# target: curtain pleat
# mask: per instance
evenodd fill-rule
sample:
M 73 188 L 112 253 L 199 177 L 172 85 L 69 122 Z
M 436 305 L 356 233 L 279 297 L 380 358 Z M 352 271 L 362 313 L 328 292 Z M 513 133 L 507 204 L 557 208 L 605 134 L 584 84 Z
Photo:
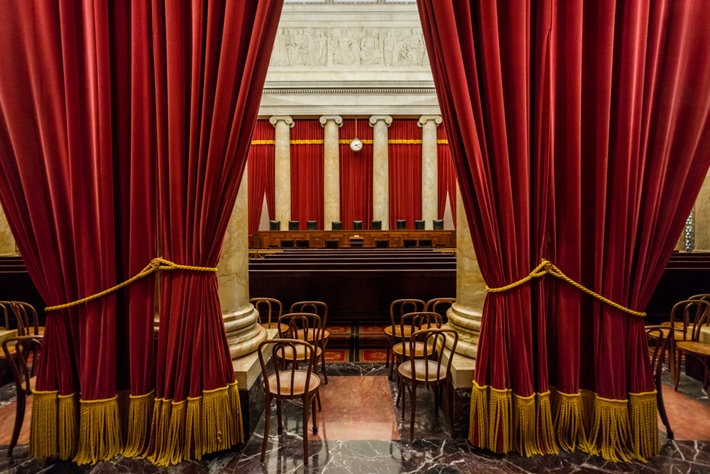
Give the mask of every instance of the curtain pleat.
M 344 229 L 353 229 L 353 220 L 363 220 L 363 229 L 369 229 L 373 213 L 373 191 L 372 187 L 373 171 L 372 130 L 367 119 L 357 119 L 344 119 L 343 124 L 339 131 L 340 141 L 339 151 L 340 163 L 340 192 L 341 218 Z M 357 152 L 350 149 L 349 142 L 355 138 L 359 138 L 364 144 L 362 149 Z
M 264 200 L 266 198 L 269 221 L 275 218 L 275 199 L 274 138 L 274 127 L 266 120 L 258 120 L 255 126 L 252 142 L 247 160 L 248 164 L 248 210 L 249 232 L 250 236 L 258 232 Z
M 395 119 L 392 123 L 388 131 L 389 146 L 388 150 L 389 168 L 389 203 L 390 229 L 396 229 L 396 220 L 406 220 L 408 229 L 414 229 L 414 220 L 421 219 L 422 213 L 422 130 L 417 124 L 417 119 Z M 413 143 L 401 143 L 406 141 Z
M 317 220 L 317 229 L 323 229 L 324 202 L 323 133 L 323 128 L 317 119 L 300 119 L 294 121 L 294 126 L 291 130 L 291 219 L 300 222 L 300 228 L 305 230 L 307 220 Z

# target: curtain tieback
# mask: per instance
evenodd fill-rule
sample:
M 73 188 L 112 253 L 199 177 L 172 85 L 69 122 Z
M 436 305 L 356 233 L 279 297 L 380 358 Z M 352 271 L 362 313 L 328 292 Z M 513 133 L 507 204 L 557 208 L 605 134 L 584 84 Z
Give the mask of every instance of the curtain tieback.
M 515 282 L 505 286 L 494 288 L 486 286 L 487 293 L 501 293 L 513 289 L 526 283 L 535 278 L 539 278 L 548 274 L 560 279 L 581 291 L 588 294 L 598 300 L 621 311 L 635 316 L 642 317 L 646 316 L 645 312 L 636 311 L 625 307 L 608 299 L 601 295 L 583 286 L 566 275 L 556 266 L 546 259 L 542 259 L 540 264 L 525 277 Z
M 128 285 L 153 273 L 161 271 L 173 271 L 178 270 L 204 272 L 216 272 L 218 268 L 210 267 L 205 267 L 177 264 L 160 257 L 151 260 L 149 264 L 137 274 L 127 280 L 112 287 L 95 294 L 72 302 L 59 305 L 51 306 L 45 308 L 46 312 L 54 311 L 69 308 L 75 306 L 100 298 L 116 291 Z

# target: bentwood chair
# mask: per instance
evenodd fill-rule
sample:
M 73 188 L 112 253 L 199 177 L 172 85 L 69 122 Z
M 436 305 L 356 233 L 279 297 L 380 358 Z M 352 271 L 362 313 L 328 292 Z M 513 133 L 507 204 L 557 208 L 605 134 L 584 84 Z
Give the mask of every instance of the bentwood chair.
M 410 442 L 413 438 L 416 406 L 416 393 L 417 385 L 423 385 L 433 389 L 435 400 L 434 414 L 437 414 L 441 401 L 443 388 L 451 372 L 451 365 L 453 357 L 444 357 L 444 351 L 446 347 L 447 338 L 452 338 L 450 355 L 454 353 L 458 340 L 458 335 L 454 330 L 446 329 L 429 329 L 414 332 L 409 341 L 409 356 L 407 360 L 399 364 L 398 369 L 400 388 L 396 403 L 402 402 L 402 415 L 404 419 L 405 397 L 404 386 L 410 394 L 411 415 L 410 422 Z M 418 346 L 427 348 L 420 356 L 416 355 Z M 450 411 L 447 417 L 451 425 L 452 416 Z M 443 359 L 447 359 L 446 364 Z
M 5 322 L 5 328 L 10 328 L 10 316 L 13 316 L 17 325 L 17 336 L 33 335 L 40 335 L 39 327 L 38 316 L 34 307 L 30 304 L 19 301 L 0 301 L 0 311 L 3 314 Z
M 437 329 L 441 328 L 442 324 L 441 316 L 438 313 L 423 311 L 421 312 L 413 312 L 403 315 L 400 319 L 400 330 L 398 333 L 397 341 L 392 347 L 392 351 L 396 365 L 399 366 L 404 360 L 413 355 L 410 352 L 410 344 L 411 334 L 424 329 L 436 328 Z M 414 357 L 422 357 L 428 349 L 419 343 L 414 346 L 415 350 Z M 409 328 L 411 332 L 410 336 L 405 335 L 405 327 Z
M 27 396 L 32 394 L 34 387 L 37 364 L 42 344 L 42 336 L 26 335 L 7 339 L 2 342 L 2 348 L 7 362 L 14 378 L 17 396 L 15 420 L 12 436 L 8 449 L 8 457 L 12 457 L 12 452 L 18 441 L 25 414 Z
M 422 299 L 416 299 L 407 298 L 394 300 L 390 305 L 390 325 L 384 328 L 385 336 L 387 340 L 386 363 L 386 367 L 390 367 L 390 371 L 389 378 L 392 379 L 394 363 L 390 366 L 390 360 L 391 350 L 397 339 L 403 335 L 407 338 L 411 335 L 411 327 L 405 326 L 401 328 L 400 321 L 401 317 L 406 313 L 422 311 L 426 304 Z
M 669 338 L 663 335 L 665 330 L 666 332 L 667 327 L 660 325 L 645 326 L 646 333 L 649 343 L 649 351 L 650 355 L 652 372 L 657 396 L 657 406 L 662 421 L 665 425 L 668 439 L 673 439 L 674 437 L 665 409 L 663 398 L 662 383 L 661 384 L 663 362 L 669 346 Z M 655 343 L 652 346 L 651 342 Z
M 259 313 L 261 320 L 261 325 L 266 329 L 278 329 L 278 336 L 285 334 L 288 328 L 286 324 L 280 325 L 278 323 L 278 319 L 282 314 L 282 303 L 277 299 L 266 297 L 254 297 L 249 300 L 254 306 Z
M 455 298 L 451 297 L 440 297 L 434 298 L 426 302 L 424 309 L 424 311 L 428 311 L 438 313 L 441 317 L 442 324 L 446 324 L 448 321 L 447 312 L 450 307 L 456 302 Z M 428 329 L 428 327 L 424 327 L 421 329 Z
M 313 356 L 315 359 L 323 358 L 322 340 L 323 332 L 322 320 L 318 314 L 306 312 L 284 313 L 278 320 L 279 324 L 286 324 L 288 328 L 284 336 L 290 339 L 304 340 L 303 333 L 308 335 L 313 339 L 310 341 L 305 341 L 312 344 L 315 352 Z M 296 365 L 307 362 L 307 358 L 303 352 L 297 352 L 293 353 L 286 350 L 284 357 L 274 356 L 280 361 L 285 364 L 290 363 Z M 323 370 L 326 368 L 323 363 Z
M 324 378 L 324 384 L 328 383 L 325 358 L 325 349 L 331 333 L 327 329 L 328 308 L 326 303 L 321 301 L 300 301 L 292 304 L 289 311 L 291 313 L 310 313 L 317 314 L 321 319 L 321 337 L 318 341 L 315 328 L 311 328 L 308 332 L 298 331 L 294 337 L 298 339 L 307 341 L 316 346 L 320 349 L 321 364 L 321 368 Z
M 710 343 L 699 341 L 700 331 L 703 325 L 707 323 L 710 316 L 710 302 L 701 299 L 687 300 L 676 303 L 671 312 L 671 319 L 668 331 L 676 336 L 669 338 L 671 348 L 670 352 L 672 360 L 671 366 L 673 375 L 674 389 L 677 390 L 680 377 L 681 360 L 683 356 L 692 357 L 700 361 L 704 370 L 704 378 L 703 385 L 706 392 L 710 382 L 710 369 L 708 365 L 710 357 Z
M 320 378 L 313 373 L 315 354 L 314 346 L 304 341 L 289 339 L 273 339 L 260 343 L 258 350 L 258 354 L 264 381 L 265 403 L 265 430 L 262 444 L 261 461 L 264 462 L 270 427 L 271 399 L 276 400 L 278 430 L 278 434 L 283 434 L 282 409 L 282 399 L 301 399 L 303 406 L 303 436 L 304 464 L 308 465 L 308 437 L 307 430 L 309 415 L 312 415 L 312 433 L 317 434 L 316 403 L 320 382 Z M 297 364 L 292 364 L 290 369 L 280 368 L 278 363 L 273 363 L 274 373 L 269 375 L 264 355 L 270 345 L 274 358 L 283 360 L 294 354 L 302 354 L 306 370 L 299 370 Z

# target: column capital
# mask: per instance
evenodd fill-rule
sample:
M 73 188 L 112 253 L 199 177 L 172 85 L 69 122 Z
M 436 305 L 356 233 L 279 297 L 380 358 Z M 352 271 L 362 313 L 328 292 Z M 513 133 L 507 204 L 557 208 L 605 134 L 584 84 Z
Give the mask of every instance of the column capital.
M 275 127 L 278 122 L 282 121 L 292 129 L 295 124 L 291 116 L 272 116 L 269 118 L 269 122 Z
M 422 115 L 419 119 L 417 123 L 419 127 L 423 127 L 427 122 L 432 121 L 434 122 L 435 126 L 437 126 L 442 123 L 442 117 L 438 115 Z
M 374 115 L 369 118 L 369 123 L 371 127 L 374 127 L 378 121 L 383 121 L 386 125 L 388 128 L 391 124 L 393 120 L 391 116 L 387 115 Z
M 326 127 L 325 126 L 328 121 L 334 121 L 336 125 L 340 128 L 343 124 L 343 120 L 341 116 L 337 115 L 324 115 L 319 118 L 319 121 L 322 127 Z

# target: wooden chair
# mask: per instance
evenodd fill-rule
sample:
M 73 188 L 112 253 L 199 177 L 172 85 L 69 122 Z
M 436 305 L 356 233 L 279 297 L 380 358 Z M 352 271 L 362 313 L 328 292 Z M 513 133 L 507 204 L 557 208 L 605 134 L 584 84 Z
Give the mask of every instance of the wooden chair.
M 323 331 L 321 318 L 318 314 L 305 312 L 297 312 L 295 313 L 287 313 L 280 316 L 278 322 L 287 326 L 285 337 L 290 339 L 305 340 L 297 335 L 311 334 L 314 342 L 309 342 L 313 345 L 315 353 L 314 357 L 318 359 L 322 357 L 322 337 Z M 293 353 L 286 350 L 283 356 L 275 356 L 275 358 L 285 364 L 292 363 L 297 366 L 301 363 L 309 362 L 301 347 L 297 352 Z
M 677 390 L 680 378 L 681 359 L 683 355 L 696 358 L 700 361 L 704 369 L 704 378 L 703 385 L 706 392 L 710 381 L 710 370 L 708 363 L 710 356 L 710 343 L 699 342 L 700 331 L 703 325 L 707 323 L 710 316 L 710 302 L 702 299 L 686 300 L 676 303 L 671 312 L 670 326 L 667 331 L 674 334 L 674 337 L 668 337 L 670 344 L 670 356 L 672 360 L 671 365 L 674 385 L 674 389 Z
M 453 339 L 451 346 L 451 355 L 455 350 L 458 340 L 458 334 L 452 329 L 427 329 L 414 332 L 409 341 L 409 356 L 407 360 L 398 365 L 400 388 L 397 399 L 397 406 L 402 401 L 402 418 L 404 418 L 405 399 L 404 386 L 409 391 L 411 408 L 410 429 L 410 442 L 413 438 L 416 406 L 416 389 L 419 384 L 432 388 L 435 398 L 435 415 L 441 405 L 442 390 L 451 372 L 451 365 L 453 357 L 449 356 L 444 366 L 444 351 L 446 347 L 447 338 Z M 424 347 L 429 349 L 421 351 L 421 355 L 417 356 L 417 347 Z M 449 424 L 453 423 L 451 410 L 448 415 Z
M 674 438 L 667 415 L 664 404 L 661 379 L 662 375 L 662 369 L 665 355 L 669 347 L 669 338 L 663 335 L 667 327 L 659 325 L 645 326 L 645 328 L 649 343 L 654 341 L 654 345 L 649 344 L 652 373 L 657 394 L 657 404 L 659 413 L 666 429 L 668 439 Z
M 449 297 L 439 297 L 437 298 L 433 298 L 426 302 L 425 306 L 423 311 L 427 311 L 434 312 L 438 313 L 442 319 L 442 323 L 445 324 L 448 322 L 447 313 L 448 309 L 456 302 L 455 298 Z
M 403 315 L 400 319 L 400 335 L 397 342 L 392 347 L 392 352 L 394 356 L 395 363 L 398 367 L 403 361 L 411 356 L 409 343 L 411 336 L 406 336 L 405 326 L 410 328 L 412 334 L 417 331 L 433 328 L 439 329 L 442 325 L 441 317 L 438 313 L 422 311 L 424 312 L 414 312 Z M 421 357 L 425 355 L 425 346 L 419 343 L 414 345 L 415 349 L 414 357 Z
M 308 439 L 307 428 L 309 416 L 309 407 L 312 418 L 312 432 L 317 434 L 317 424 L 315 403 L 321 381 L 313 372 L 316 351 L 314 346 L 305 341 L 292 339 L 273 339 L 260 343 L 258 350 L 258 354 L 264 381 L 265 403 L 265 430 L 262 444 L 261 461 L 264 462 L 270 426 L 271 400 L 275 399 L 277 408 L 278 435 L 283 433 L 282 410 L 282 399 L 301 399 L 303 404 L 303 436 L 304 464 L 308 465 Z M 296 363 L 292 364 L 290 369 L 280 369 L 276 357 L 284 361 L 289 355 L 301 353 L 306 364 L 306 370 L 299 370 Z M 275 359 L 273 374 L 269 375 L 264 355 L 267 346 L 272 346 L 272 353 Z
M 10 328 L 10 316 L 14 317 L 17 325 L 17 332 L 18 336 L 33 335 L 38 336 L 40 332 L 37 312 L 33 306 L 27 303 L 20 301 L 0 301 L 0 310 L 4 316 L 5 324 L 5 328 Z
M 32 389 L 34 388 L 37 363 L 41 349 L 43 339 L 39 336 L 26 335 L 7 339 L 2 342 L 2 348 L 14 378 L 17 394 L 17 398 L 15 420 L 12 436 L 8 450 L 8 457 L 12 457 L 12 452 L 17 443 L 24 418 L 27 396 L 32 394 Z M 10 346 L 14 344 L 14 353 Z
M 282 303 L 277 299 L 266 297 L 254 297 L 249 300 L 254 306 L 259 313 L 262 326 L 267 329 L 278 328 L 278 335 L 280 336 L 286 333 L 288 327 L 286 325 L 280 326 L 278 324 L 278 319 L 282 314 Z
M 328 340 L 331 333 L 327 329 L 328 308 L 326 303 L 321 301 L 300 301 L 292 304 L 289 310 L 290 313 L 311 313 L 319 315 L 321 319 L 322 337 L 319 342 L 316 338 L 316 331 L 313 327 L 306 333 L 299 331 L 295 334 L 295 338 L 304 340 L 320 347 L 321 368 L 324 378 L 324 384 L 328 383 L 326 368 L 325 351 Z
M 411 327 L 403 326 L 400 325 L 400 320 L 403 315 L 407 313 L 414 312 L 423 311 L 426 304 L 422 299 L 396 299 L 390 305 L 390 325 L 384 328 L 384 332 L 387 340 L 386 367 L 390 367 L 390 371 L 389 378 L 392 379 L 394 363 L 390 366 L 391 347 L 396 343 L 397 339 L 403 335 L 408 339 L 411 334 Z M 405 333 L 400 334 L 401 330 Z

